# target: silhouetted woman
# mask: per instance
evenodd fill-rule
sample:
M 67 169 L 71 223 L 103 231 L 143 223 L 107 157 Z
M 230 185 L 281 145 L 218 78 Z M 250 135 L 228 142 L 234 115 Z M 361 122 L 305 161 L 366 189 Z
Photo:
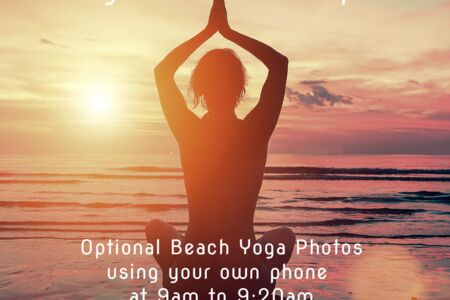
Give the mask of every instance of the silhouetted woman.
M 236 299 L 239 288 L 245 287 L 258 298 L 258 293 L 261 288 L 273 289 L 274 285 L 269 282 L 268 273 L 271 268 L 281 268 L 290 258 L 295 240 L 293 232 L 285 227 L 271 230 L 256 241 L 253 225 L 254 213 L 263 178 L 269 140 L 278 120 L 284 96 L 288 67 L 288 59 L 267 45 L 235 31 L 229 27 L 224 0 L 215 0 L 207 26 L 198 34 L 172 51 L 155 69 L 156 82 L 162 107 L 168 123 L 179 145 L 189 208 L 189 223 L 184 237 L 170 225 L 159 220 L 150 221 L 146 229 L 148 241 L 152 243 L 159 239 L 161 243 L 162 254 L 154 256 L 163 271 L 163 285 L 172 291 L 194 291 L 202 295 L 199 299 L 208 299 L 206 294 L 212 286 L 215 291 L 222 291 L 231 296 L 227 299 Z M 259 103 L 243 120 L 236 117 L 235 109 L 245 94 L 246 71 L 237 55 L 230 49 L 214 49 L 201 58 L 192 74 L 190 83 L 195 105 L 202 104 L 208 111 L 200 120 L 187 106 L 185 100 L 175 82 L 174 75 L 187 58 L 216 32 L 250 52 L 268 68 L 268 76 L 263 86 Z M 220 238 L 231 246 L 231 255 L 201 256 L 171 256 L 170 247 L 173 239 L 191 243 L 218 243 Z M 286 255 L 277 256 L 270 260 L 252 255 L 244 256 L 238 247 L 240 239 L 249 240 L 253 243 L 285 245 Z M 211 270 L 207 281 L 190 280 L 171 284 L 167 272 L 170 267 L 209 267 Z M 218 272 L 223 267 L 254 267 L 260 270 L 260 278 L 256 280 L 220 280 Z

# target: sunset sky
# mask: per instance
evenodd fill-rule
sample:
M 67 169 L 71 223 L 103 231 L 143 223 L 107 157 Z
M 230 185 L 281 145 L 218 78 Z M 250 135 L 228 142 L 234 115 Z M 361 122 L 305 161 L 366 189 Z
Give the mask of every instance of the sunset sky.
M 271 153 L 339 154 L 450 154 L 450 0 L 347 0 L 347 6 L 342 6 L 340 0 L 254 0 L 248 1 L 228 0 L 229 21 L 234 28 L 269 44 L 290 58 L 290 67 L 286 97 L 280 121 L 270 145 Z M 153 68 L 171 49 L 195 34 L 205 26 L 212 1 L 204 0 L 183 1 L 129 0 L 116 0 L 116 4 L 105 8 L 103 0 L 17 0 L 0 2 L 0 126 L 1 154 L 156 153 L 177 152 L 177 147 L 164 120 L 154 84 Z M 216 47 L 231 47 L 236 50 L 246 65 L 250 77 L 247 99 L 237 113 L 242 117 L 256 103 L 266 72 L 262 64 L 218 35 L 202 47 L 177 74 L 180 86 L 186 93 L 189 74 L 196 61 L 206 50 Z

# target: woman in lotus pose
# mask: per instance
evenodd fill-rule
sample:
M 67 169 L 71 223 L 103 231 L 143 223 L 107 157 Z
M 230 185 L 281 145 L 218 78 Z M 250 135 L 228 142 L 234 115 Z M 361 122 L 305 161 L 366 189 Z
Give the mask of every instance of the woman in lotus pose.
M 147 241 L 153 243 L 159 239 L 162 252 L 155 257 L 163 272 L 163 286 L 174 292 L 196 292 L 205 300 L 211 287 L 230 295 L 229 299 L 236 299 L 239 288 L 245 288 L 258 299 L 258 292 L 262 287 L 272 291 L 274 284 L 268 279 L 271 268 L 281 268 L 290 258 L 296 237 L 291 230 L 285 227 L 271 230 L 256 241 L 253 225 L 253 220 L 258 196 L 263 178 L 269 140 L 278 120 L 284 96 L 288 67 L 288 59 L 267 45 L 231 29 L 228 23 L 224 0 L 215 0 L 207 26 L 198 34 L 172 51 L 155 69 L 155 77 L 161 103 L 166 119 L 179 145 L 189 208 L 189 223 L 184 237 L 170 225 L 160 220 L 152 220 L 146 227 Z M 235 109 L 245 94 L 246 71 L 237 55 L 230 49 L 214 49 L 201 58 L 192 74 L 190 83 L 195 105 L 201 103 L 207 110 L 206 116 L 199 118 L 189 109 L 174 79 L 175 73 L 188 57 L 216 32 L 251 53 L 268 68 L 268 75 L 262 90 L 259 103 L 243 120 L 236 117 Z M 218 243 L 221 239 L 230 246 L 230 254 L 213 256 L 171 255 L 171 247 L 173 239 L 188 243 Z M 238 246 L 241 239 L 263 244 L 284 245 L 287 254 L 268 259 L 254 255 L 244 255 Z M 167 272 L 171 268 L 212 268 L 206 280 L 187 280 L 171 284 Z M 224 267 L 256 268 L 260 271 L 258 280 L 219 280 L 219 270 Z

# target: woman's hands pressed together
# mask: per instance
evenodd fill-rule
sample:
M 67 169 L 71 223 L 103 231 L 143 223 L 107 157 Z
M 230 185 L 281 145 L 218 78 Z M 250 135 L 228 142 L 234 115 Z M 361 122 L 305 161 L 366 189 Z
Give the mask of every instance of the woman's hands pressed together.
M 222 35 L 229 31 L 231 29 L 228 22 L 227 12 L 224 0 L 214 0 L 214 1 L 210 14 L 208 23 L 206 29 L 209 32 L 216 33 L 217 31 L 221 33 Z

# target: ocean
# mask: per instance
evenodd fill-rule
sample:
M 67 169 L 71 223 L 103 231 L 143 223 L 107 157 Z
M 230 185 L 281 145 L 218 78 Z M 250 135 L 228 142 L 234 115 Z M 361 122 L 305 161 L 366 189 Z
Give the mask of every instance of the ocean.
M 258 235 L 280 226 L 289 226 L 299 239 L 314 240 L 320 243 L 332 243 L 337 239 L 343 243 L 361 243 L 365 251 L 362 256 L 293 256 L 289 265 L 307 267 L 325 266 L 329 272 L 326 280 L 281 279 L 277 285 L 285 291 L 311 291 L 316 299 L 450 299 L 450 156 L 404 156 L 400 155 L 360 156 L 327 156 L 271 155 L 268 160 L 265 178 L 261 191 L 255 216 L 255 230 Z M 182 232 L 188 223 L 187 204 L 179 160 L 176 154 L 154 156 L 148 155 L 124 156 L 18 156 L 0 155 L 0 299 L 128 299 L 131 292 L 146 286 L 151 290 L 152 299 L 157 299 L 156 288 L 144 280 L 107 280 L 106 273 L 107 266 L 156 265 L 152 257 L 109 257 L 98 259 L 81 255 L 80 245 L 81 239 L 145 242 L 144 226 L 150 219 L 159 218 L 171 223 Z

